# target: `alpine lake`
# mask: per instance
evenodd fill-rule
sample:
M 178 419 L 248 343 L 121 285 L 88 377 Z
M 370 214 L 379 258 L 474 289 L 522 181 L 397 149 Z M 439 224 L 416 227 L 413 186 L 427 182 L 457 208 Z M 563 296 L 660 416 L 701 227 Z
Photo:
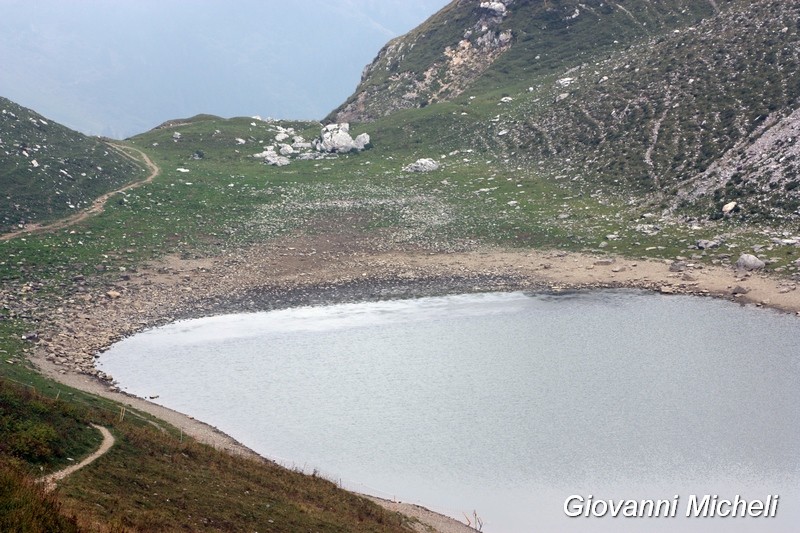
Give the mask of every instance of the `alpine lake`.
M 483 532 L 496 533 L 554 531 L 797 531 L 800 519 L 800 320 L 793 316 L 708 298 L 658 295 L 627 289 L 554 294 L 488 293 L 295 308 L 259 313 L 217 316 L 173 323 L 123 340 L 101 355 L 97 367 L 116 378 L 122 389 L 212 424 L 262 455 L 289 467 L 320 474 L 354 491 L 420 505 L 463 521 L 481 518 Z

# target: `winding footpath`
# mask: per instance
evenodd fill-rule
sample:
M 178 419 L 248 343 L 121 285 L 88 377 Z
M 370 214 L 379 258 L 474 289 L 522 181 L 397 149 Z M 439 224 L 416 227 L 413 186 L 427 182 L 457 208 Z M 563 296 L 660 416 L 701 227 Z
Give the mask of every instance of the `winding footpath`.
M 84 220 L 91 216 L 102 213 L 108 200 L 113 196 L 148 183 L 160 174 L 161 170 L 145 153 L 136 148 L 109 143 L 108 146 L 123 156 L 137 163 L 144 162 L 150 172 L 145 179 L 127 184 L 121 188 L 105 193 L 94 200 L 91 206 L 75 214 L 47 224 L 37 223 L 26 225 L 23 229 L 0 235 L 0 242 L 9 240 L 27 234 L 50 232 L 59 230 L 68 227 Z M 127 150 L 135 151 L 140 156 L 141 160 L 130 154 Z
M 90 464 L 108 452 L 115 443 L 115 439 L 108 429 L 102 426 L 91 424 L 94 428 L 101 432 L 103 440 L 99 448 L 93 453 L 85 458 L 79 463 L 58 471 L 51 473 L 37 480 L 45 485 L 45 490 L 49 492 L 55 489 L 57 481 L 64 479 L 78 470 Z

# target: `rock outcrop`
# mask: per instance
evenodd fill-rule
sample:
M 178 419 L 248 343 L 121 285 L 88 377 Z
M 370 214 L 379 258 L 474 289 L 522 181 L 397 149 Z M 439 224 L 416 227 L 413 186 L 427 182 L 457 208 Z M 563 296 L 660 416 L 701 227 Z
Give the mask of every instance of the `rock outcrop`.
M 513 32 L 501 26 L 513 6 L 514 0 L 483 2 L 472 0 L 458 0 L 451 3 L 426 23 L 407 35 L 389 42 L 379 53 L 375 60 L 365 68 L 358 90 L 348 101 L 330 115 L 329 119 L 338 121 L 369 122 L 401 109 L 426 107 L 430 103 L 449 100 L 459 95 L 494 63 L 513 43 Z M 427 56 L 431 53 L 428 42 L 432 35 L 451 30 L 448 24 L 459 24 L 458 34 L 443 43 L 442 47 L 427 61 L 420 63 L 415 56 L 420 52 Z

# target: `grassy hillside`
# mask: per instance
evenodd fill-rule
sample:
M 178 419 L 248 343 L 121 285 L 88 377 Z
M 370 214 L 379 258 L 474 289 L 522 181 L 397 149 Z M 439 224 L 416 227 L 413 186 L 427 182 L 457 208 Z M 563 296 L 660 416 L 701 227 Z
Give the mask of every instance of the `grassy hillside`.
M 62 507 L 55 495 L 46 493 L 43 487 L 18 468 L 0 460 L 0 530 L 9 532 L 28 531 L 33 532 L 76 533 L 83 531 L 77 524 L 77 519 L 68 515 L 62 511 Z
M 0 234 L 31 222 L 46 221 L 65 216 L 89 205 L 95 198 L 103 193 L 147 176 L 144 168 L 116 151 L 100 139 L 89 137 L 53 122 L 30 110 L 0 97 L 0 205 Z
M 5 531 L 116 531 L 145 532 L 189 530 L 194 531 L 307 531 L 407 531 L 404 518 L 340 489 L 330 481 L 293 472 L 264 461 L 236 457 L 197 443 L 171 428 L 130 411 L 122 420 L 118 406 L 49 382 L 17 367 L 14 382 L 0 376 L 0 530 Z M 112 428 L 118 442 L 105 456 L 59 483 L 57 495 L 44 493 L 42 487 L 34 483 L 35 476 L 68 464 L 96 448 L 100 441 L 98 432 L 86 426 L 90 421 Z

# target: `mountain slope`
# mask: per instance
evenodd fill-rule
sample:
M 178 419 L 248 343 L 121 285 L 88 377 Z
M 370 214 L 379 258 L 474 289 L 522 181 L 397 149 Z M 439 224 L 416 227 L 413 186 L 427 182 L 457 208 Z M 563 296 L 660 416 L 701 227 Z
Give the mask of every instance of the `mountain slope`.
M 565 0 L 504 0 L 500 2 L 482 2 L 478 0 L 455 0 L 415 30 L 388 43 L 365 69 L 357 92 L 329 116 L 329 120 L 362 122 L 375 120 L 399 109 L 426 107 L 430 103 L 451 100 L 477 81 L 484 87 L 504 85 L 560 70 L 609 51 L 622 49 L 628 44 L 644 36 L 654 35 L 713 14 L 718 8 L 716 1 L 702 2 L 695 0 L 621 0 L 617 2 Z
M 5 232 L 20 224 L 62 217 L 90 204 L 92 200 L 103 193 L 145 176 L 145 169 L 112 149 L 100 139 L 89 137 L 46 119 L 40 115 L 0 96 L 0 183 L 3 193 L 0 197 L 0 232 Z
M 800 8 L 796 3 L 765 0 L 757 2 L 738 2 L 701 23 L 679 29 L 661 37 L 648 39 L 624 52 L 582 66 L 537 87 L 536 94 L 524 95 L 508 107 L 509 121 L 500 123 L 509 133 L 501 142 L 508 149 L 518 149 L 532 159 L 550 158 L 554 169 L 593 186 L 601 186 L 608 191 L 650 196 L 653 203 L 671 208 L 694 207 L 711 216 L 722 216 L 722 206 L 734 200 L 740 203 L 738 214 L 745 217 L 776 218 L 799 215 L 798 169 L 796 139 L 799 125 L 797 109 L 800 93 L 800 35 L 797 24 Z
M 367 70 L 358 92 L 333 114 L 338 120 L 379 120 L 375 125 L 375 141 L 379 146 L 382 134 L 397 145 L 414 130 L 414 143 L 440 144 L 445 151 L 464 145 L 502 157 L 509 165 L 568 182 L 582 193 L 625 199 L 629 205 L 692 217 L 719 218 L 723 216 L 770 221 L 800 218 L 800 190 L 798 152 L 800 84 L 800 4 L 775 0 L 710 2 L 650 2 L 643 0 L 587 3 L 514 0 L 491 11 L 483 1 L 455 1 L 416 31 L 389 44 Z M 468 75 L 441 62 L 444 31 L 453 39 L 476 32 L 476 23 L 494 38 L 485 45 L 498 54 L 485 54 L 486 63 Z M 390 115 L 428 103 L 428 109 Z M 478 44 L 459 48 L 478 53 Z M 736 201 L 737 205 L 723 213 L 722 207 Z M 413 63 L 423 65 L 423 70 L 409 68 Z M 505 45 L 502 35 L 513 35 Z

